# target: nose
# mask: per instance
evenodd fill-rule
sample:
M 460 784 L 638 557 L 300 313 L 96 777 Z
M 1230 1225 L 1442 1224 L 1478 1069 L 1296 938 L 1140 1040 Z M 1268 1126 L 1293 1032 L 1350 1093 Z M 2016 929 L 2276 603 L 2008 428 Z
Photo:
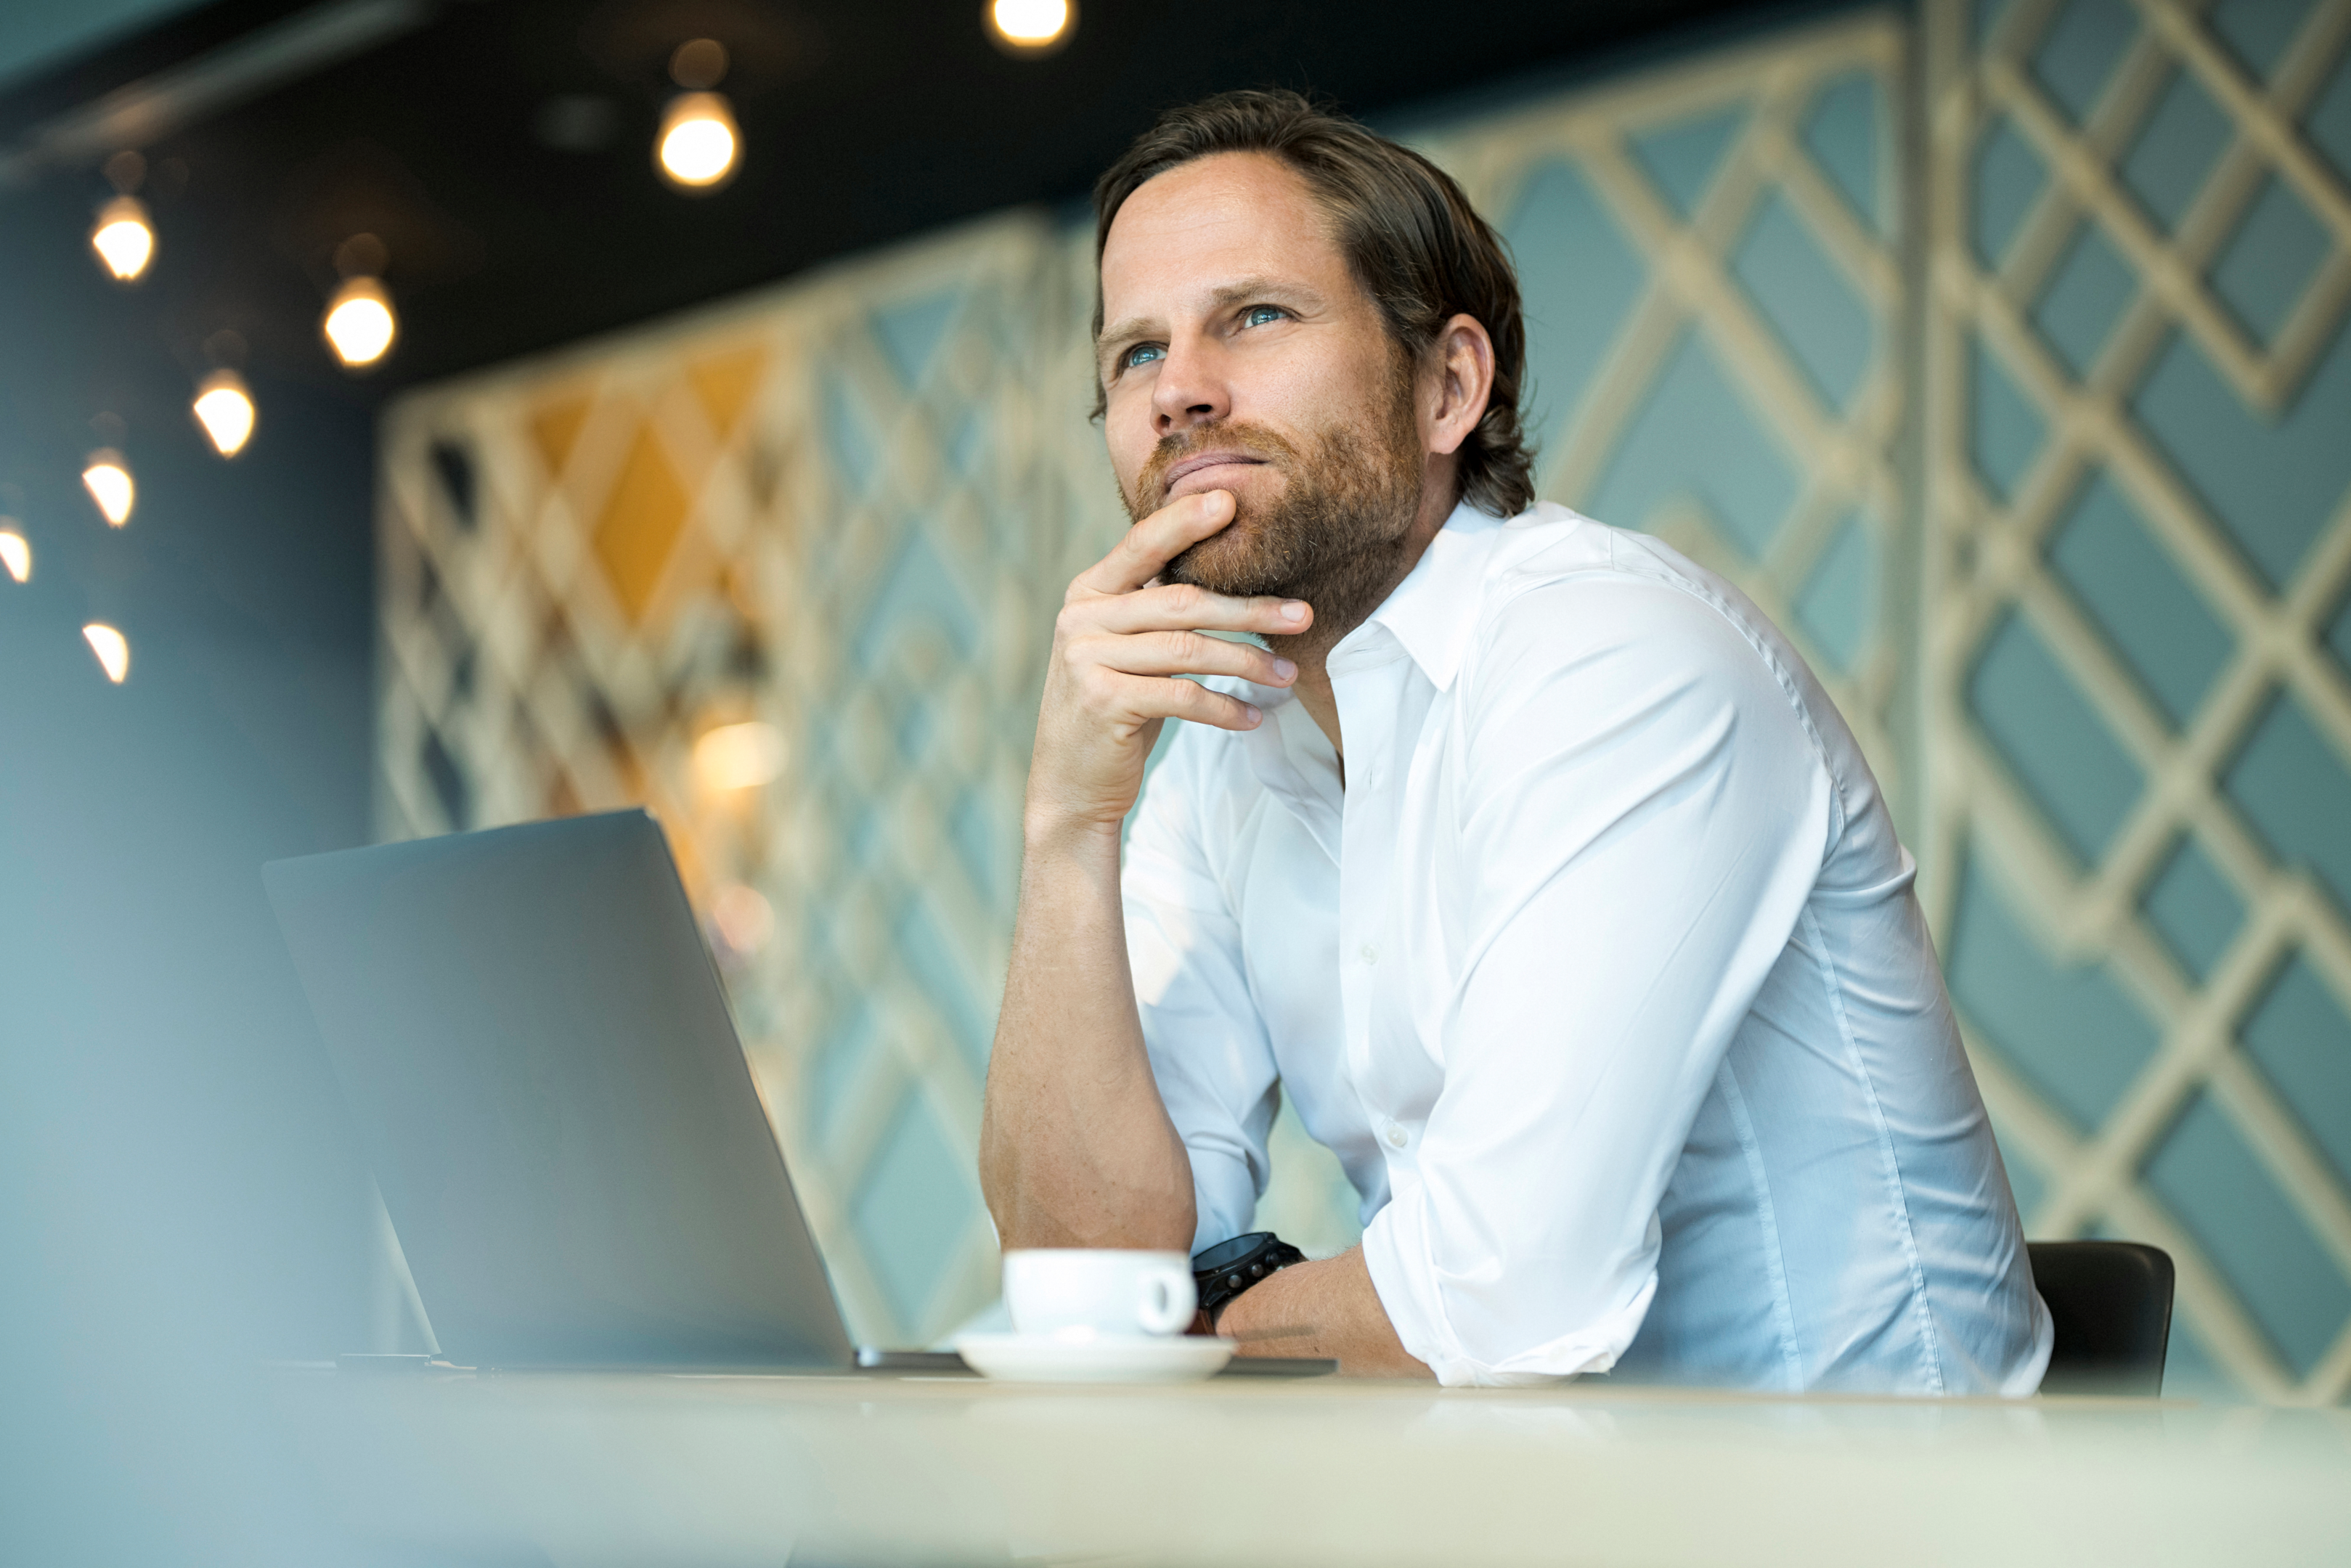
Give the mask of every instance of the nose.
M 1196 340 L 1170 344 L 1154 383 L 1152 402 L 1154 434 L 1163 437 L 1175 432 L 1223 419 L 1230 413 L 1229 389 L 1213 347 Z

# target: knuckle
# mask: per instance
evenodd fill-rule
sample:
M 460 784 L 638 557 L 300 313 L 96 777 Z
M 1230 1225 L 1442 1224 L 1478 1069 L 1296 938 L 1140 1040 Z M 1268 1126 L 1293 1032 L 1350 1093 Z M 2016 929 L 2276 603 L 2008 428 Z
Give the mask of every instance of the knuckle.
M 1110 671 L 1099 664 L 1088 664 L 1077 676 L 1081 697 L 1089 707 L 1105 711 L 1115 704 L 1116 681 Z

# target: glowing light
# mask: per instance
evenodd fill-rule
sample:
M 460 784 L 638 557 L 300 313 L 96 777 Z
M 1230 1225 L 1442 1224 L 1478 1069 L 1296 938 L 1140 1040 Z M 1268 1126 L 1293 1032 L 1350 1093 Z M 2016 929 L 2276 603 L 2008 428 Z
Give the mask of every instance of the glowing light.
M 15 581 L 21 584 L 29 580 L 33 569 L 33 559 L 29 541 L 11 524 L 0 528 L 0 565 Z
M 118 528 L 125 526 L 131 517 L 136 498 L 136 486 L 123 457 L 110 448 L 92 453 L 81 476 L 86 487 L 109 524 Z
M 772 905 L 760 893 L 747 886 L 737 884 L 726 887 L 718 894 L 712 905 L 712 921 L 721 940 L 734 955 L 747 956 L 762 947 L 773 933 L 775 922 Z
M 246 385 L 234 371 L 217 370 L 202 383 L 193 404 L 193 412 L 221 456 L 235 457 L 249 441 L 256 421 L 256 409 Z
M 692 755 L 694 774 L 705 789 L 716 792 L 756 788 L 770 782 L 781 773 L 785 750 L 783 738 L 773 726 L 758 721 L 720 726 L 704 733 L 695 743 Z
M 322 321 L 322 330 L 338 359 L 348 369 L 373 366 L 389 350 L 398 331 L 398 322 L 388 293 L 376 278 L 362 276 L 346 278 L 332 300 Z
M 1074 8 L 1069 0 L 992 0 L 987 16 L 998 39 L 1022 53 L 1036 53 L 1052 49 L 1066 39 L 1074 18 Z
M 108 204 L 100 212 L 89 241 L 105 267 L 117 280 L 127 282 L 137 280 L 148 268 L 155 250 L 155 235 L 143 204 L 125 194 Z
M 726 98 L 713 91 L 684 92 L 671 100 L 664 115 L 656 144 L 656 162 L 672 183 L 690 191 L 711 191 L 724 183 L 736 170 L 739 149 L 739 134 Z
M 131 653 L 127 640 L 117 629 L 102 622 L 92 622 L 83 626 L 83 634 L 110 682 L 120 685 L 127 677 L 131 664 Z

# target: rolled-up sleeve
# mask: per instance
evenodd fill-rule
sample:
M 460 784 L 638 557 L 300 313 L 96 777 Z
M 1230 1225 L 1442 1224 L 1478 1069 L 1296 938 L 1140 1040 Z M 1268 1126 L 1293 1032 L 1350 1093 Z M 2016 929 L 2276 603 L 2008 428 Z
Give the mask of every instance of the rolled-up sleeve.
M 1238 919 L 1200 833 L 1201 812 L 1225 798 L 1210 779 L 1209 735 L 1188 730 L 1177 737 L 1146 784 L 1130 829 L 1121 880 L 1126 939 L 1144 1036 L 1163 1102 L 1189 1155 L 1197 1209 L 1195 1249 L 1248 1230 L 1270 1172 L 1267 1144 L 1279 1104 L 1274 1056 L 1247 981 Z
M 1448 1384 L 1512 1383 L 1609 1370 L 1637 1333 L 1656 1285 L 1659 1202 L 1730 1040 L 1795 927 L 1836 826 L 1836 789 L 1787 671 L 1717 608 L 1678 584 L 1569 578 L 1527 589 L 1491 619 L 1463 670 L 1452 720 L 1463 766 L 1449 823 L 1453 981 L 1442 1018 L 1443 1082 L 1390 1201 L 1367 1228 L 1363 1248 L 1374 1284 L 1405 1346 Z

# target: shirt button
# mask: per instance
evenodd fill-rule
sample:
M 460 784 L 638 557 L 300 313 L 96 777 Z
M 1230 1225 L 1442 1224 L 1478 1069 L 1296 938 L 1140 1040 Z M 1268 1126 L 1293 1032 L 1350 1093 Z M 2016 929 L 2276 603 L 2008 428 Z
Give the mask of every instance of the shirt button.
M 1403 1149 L 1409 1141 L 1409 1135 L 1405 1129 L 1400 1125 L 1391 1124 L 1384 1134 L 1387 1142 L 1393 1148 Z
M 1359 948 L 1359 956 L 1365 965 L 1375 965 L 1378 960 L 1378 952 L 1374 946 L 1367 944 Z

